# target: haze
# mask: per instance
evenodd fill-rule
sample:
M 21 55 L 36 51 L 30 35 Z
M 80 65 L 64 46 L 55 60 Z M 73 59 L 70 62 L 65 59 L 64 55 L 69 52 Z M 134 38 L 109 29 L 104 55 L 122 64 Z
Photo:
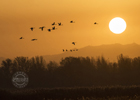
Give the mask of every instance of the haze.
M 0 0 L 0 56 L 3 57 L 29 56 L 44 55 L 49 55 L 62 53 L 62 49 L 82 48 L 89 45 L 94 46 L 105 44 L 112 44 L 116 43 L 125 44 L 129 44 L 134 42 L 140 45 L 140 29 L 139 31 L 140 23 L 140 19 L 139 21 L 140 15 L 140 0 L 51 0 Z M 121 34 L 117 35 L 112 33 L 109 29 L 108 25 L 110 20 L 115 17 L 120 17 L 124 19 L 127 23 L 127 27 L 125 31 Z M 52 22 L 62 22 L 63 26 L 60 27 L 56 26 L 58 29 L 49 33 L 47 29 L 52 27 Z M 38 28 L 45 25 L 44 31 L 42 31 Z M 30 31 L 30 27 L 35 27 L 34 31 Z M 77 42 L 75 46 L 70 43 L 74 41 Z M 31 41 L 32 38 L 37 38 L 37 41 Z M 76 21 L 74 22 L 76 23 L 70 24 L 70 20 Z M 21 40 L 19 39 L 22 35 L 25 39 Z M 94 21 L 98 23 L 97 25 L 94 25 Z

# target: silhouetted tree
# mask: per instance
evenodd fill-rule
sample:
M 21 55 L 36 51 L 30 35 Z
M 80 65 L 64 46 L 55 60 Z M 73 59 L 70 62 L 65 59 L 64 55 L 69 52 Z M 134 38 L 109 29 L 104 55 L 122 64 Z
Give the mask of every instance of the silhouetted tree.
M 10 78 L 12 70 L 11 72 L 12 62 L 12 60 L 8 58 L 8 59 L 2 61 L 1 65 L 3 66 L 1 66 L 4 71 L 5 72 L 3 72 L 5 76 L 6 74 L 7 78 Z
M 57 68 L 59 67 L 58 63 L 57 63 L 54 61 L 50 61 L 47 65 L 47 67 L 48 71 L 52 72 L 53 71 Z
M 118 56 L 118 65 L 120 70 L 125 70 L 126 71 L 131 70 L 132 66 L 131 68 L 132 65 L 131 64 L 131 58 L 129 58 L 122 55 L 124 54 L 122 54 Z
M 18 71 L 22 71 L 26 73 L 28 73 L 30 69 L 30 62 L 28 58 L 29 57 L 16 57 L 13 61 L 12 72 L 14 73 Z
M 118 56 L 118 62 L 110 62 L 103 57 L 103 56 L 99 57 L 96 59 L 88 57 L 67 57 L 62 59 L 59 64 L 53 61 L 50 61 L 47 65 L 46 63 L 42 56 L 33 57 L 29 59 L 28 57 L 17 57 L 13 60 L 9 59 L 3 60 L 0 69 L 0 80 L 5 80 L 1 82 L 0 81 L 0 86 L 5 87 L 12 87 L 11 80 L 13 74 L 18 71 L 22 71 L 26 73 L 29 77 L 29 83 L 27 87 L 68 87 L 83 86 L 104 85 L 139 85 L 140 81 L 138 76 L 140 75 L 140 57 L 136 57 L 132 59 L 121 54 L 121 55 Z

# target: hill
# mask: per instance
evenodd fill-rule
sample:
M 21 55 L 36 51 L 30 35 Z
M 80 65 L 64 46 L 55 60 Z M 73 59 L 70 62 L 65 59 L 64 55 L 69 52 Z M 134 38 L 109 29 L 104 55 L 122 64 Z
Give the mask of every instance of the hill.
M 80 57 L 88 57 L 86 56 L 97 58 L 95 57 L 102 56 L 103 56 L 110 61 L 114 61 L 113 62 L 117 61 L 117 59 L 118 55 L 123 54 L 125 56 L 130 56 L 128 57 L 132 58 L 140 56 L 140 45 L 139 45 L 135 43 L 124 45 L 116 43 L 116 44 L 105 45 L 95 46 L 89 46 L 82 48 L 77 51 L 70 52 L 70 51 L 65 52 L 60 54 L 54 55 L 47 55 L 43 56 L 46 61 L 47 62 L 51 61 L 49 60 L 58 62 L 63 58 L 71 56 L 76 57 L 82 56 Z
M 123 54 L 125 56 L 130 56 L 128 57 L 132 58 L 140 56 L 140 45 L 139 45 L 135 43 L 124 45 L 116 43 L 116 44 L 105 45 L 95 46 L 87 46 L 83 48 L 81 48 L 77 51 L 72 51 L 74 52 L 67 51 L 66 53 L 66 51 L 60 54 L 52 55 L 42 55 L 43 57 L 46 61 L 46 62 L 53 61 L 59 62 L 62 58 L 69 57 L 69 56 L 78 57 L 92 57 L 97 58 L 95 57 L 103 56 L 110 61 L 116 62 L 117 60 L 118 55 Z M 4 57 L 0 57 L 0 62 L 5 59 Z

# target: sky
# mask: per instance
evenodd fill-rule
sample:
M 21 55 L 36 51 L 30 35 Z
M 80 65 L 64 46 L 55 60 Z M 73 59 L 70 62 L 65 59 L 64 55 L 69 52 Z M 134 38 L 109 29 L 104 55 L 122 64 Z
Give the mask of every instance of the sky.
M 105 44 L 112 44 L 116 43 L 125 44 L 129 44 L 134 42 L 140 45 L 140 23 L 140 0 L 0 0 L 0 57 L 7 57 L 26 56 L 49 55 L 57 54 L 62 53 L 62 49 L 82 48 L 86 46 L 95 46 Z M 114 17 L 119 17 L 123 18 L 126 22 L 127 26 L 126 30 L 121 34 L 116 34 L 112 33 L 109 29 L 109 23 Z M 50 25 L 54 22 L 60 22 L 64 25 L 62 26 L 55 25 L 57 29 L 50 32 L 46 30 L 53 27 Z M 44 31 L 42 31 L 38 28 L 45 25 Z M 38 41 L 32 41 L 30 40 L 37 37 Z M 30 27 L 35 27 L 34 31 L 30 31 Z M 72 19 L 75 23 L 69 23 Z M 19 37 L 23 37 L 25 39 L 20 40 Z M 72 42 L 76 42 L 76 45 L 72 45 Z M 94 22 L 97 22 L 98 24 L 94 26 Z

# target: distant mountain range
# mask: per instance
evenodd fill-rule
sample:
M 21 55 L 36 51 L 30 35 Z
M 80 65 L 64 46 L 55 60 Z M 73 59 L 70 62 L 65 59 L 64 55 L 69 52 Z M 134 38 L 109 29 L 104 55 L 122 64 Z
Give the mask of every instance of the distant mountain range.
M 117 61 L 117 57 L 121 54 L 124 54 L 122 55 L 130 57 L 132 58 L 140 56 L 140 45 L 139 45 L 135 43 L 124 45 L 116 43 L 116 44 L 105 45 L 95 46 L 89 46 L 82 48 L 77 51 L 70 52 L 70 51 L 65 52 L 61 54 L 53 55 L 47 55 L 43 56 L 44 58 L 47 62 L 51 60 L 51 61 L 55 61 L 58 62 L 62 59 L 60 58 L 70 57 L 68 56 L 79 57 L 92 57 L 97 58 L 95 57 L 103 56 L 110 61 Z
M 125 56 L 130 56 L 128 57 L 132 58 L 140 56 L 140 45 L 139 45 L 135 43 L 124 45 L 116 43 L 116 44 L 105 45 L 95 46 L 89 46 L 82 48 L 77 51 L 71 51 L 73 52 L 67 51 L 66 51 L 60 54 L 54 55 L 43 55 L 43 58 L 47 61 L 45 62 L 54 61 L 58 62 L 61 61 L 62 58 L 73 56 L 74 57 L 92 57 L 97 58 L 95 57 L 103 56 L 110 61 L 117 61 L 117 57 L 121 54 L 123 54 Z M 4 57 L 0 57 L 0 62 L 5 59 Z

